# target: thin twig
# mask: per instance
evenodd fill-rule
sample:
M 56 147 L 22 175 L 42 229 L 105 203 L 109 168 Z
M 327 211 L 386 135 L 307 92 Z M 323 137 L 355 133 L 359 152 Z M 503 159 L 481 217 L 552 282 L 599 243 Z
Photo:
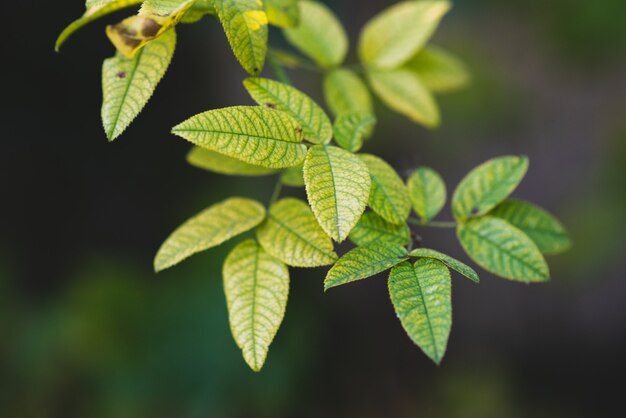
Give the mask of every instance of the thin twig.
M 414 225 L 422 227 L 441 228 L 456 228 L 457 224 L 455 222 L 433 221 L 432 221 L 425 223 L 417 219 L 413 218 L 409 218 L 407 222 Z

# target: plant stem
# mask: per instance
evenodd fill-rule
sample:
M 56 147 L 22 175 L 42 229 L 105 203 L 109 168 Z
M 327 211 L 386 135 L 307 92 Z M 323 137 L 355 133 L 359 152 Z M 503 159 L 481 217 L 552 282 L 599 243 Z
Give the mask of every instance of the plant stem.
M 278 80 L 287 85 L 291 85 L 290 80 L 283 66 L 279 63 L 277 59 L 268 53 L 267 58 L 272 69 L 274 73 Z
M 268 208 L 272 206 L 277 200 L 280 195 L 282 188 L 283 185 L 281 180 L 281 176 L 279 174 L 279 176 L 276 183 L 268 205 Z
M 453 222 L 431 221 L 426 223 L 414 218 L 409 218 L 407 222 L 414 225 L 422 227 L 441 228 L 456 228 L 457 224 Z

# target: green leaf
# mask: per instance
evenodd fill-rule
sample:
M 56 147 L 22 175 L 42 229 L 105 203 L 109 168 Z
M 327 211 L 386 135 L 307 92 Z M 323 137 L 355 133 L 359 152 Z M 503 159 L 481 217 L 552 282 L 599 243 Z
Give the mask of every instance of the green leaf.
M 398 69 L 387 71 L 368 71 L 368 79 L 373 90 L 380 99 L 391 109 L 399 113 L 404 115 L 413 121 L 429 128 L 434 128 L 438 126 L 440 122 L 440 116 L 438 107 L 431 93 L 429 92 L 415 73 L 406 69 Z
M 461 180 L 452 197 L 452 209 L 454 217 L 459 220 L 463 220 L 482 215 L 488 212 L 510 195 L 522 180 L 528 168 L 528 159 L 524 156 L 504 156 L 487 161 L 474 169 Z
M 155 272 L 161 271 L 175 265 L 194 254 L 217 246 L 237 235 L 247 231 L 260 224 L 265 217 L 265 208 L 259 203 L 248 198 L 233 197 L 222 202 L 211 206 L 184 223 L 172 233 L 162 245 L 157 254 L 154 261 Z
M 263 0 L 268 18 L 270 24 L 281 27 L 293 27 L 298 25 L 300 20 L 300 12 L 298 4 L 298 0 Z
M 546 262 L 536 245 L 527 235 L 504 220 L 489 216 L 485 216 L 470 220 L 466 223 L 459 225 L 457 232 L 458 237 L 463 247 L 467 253 L 476 263 L 489 272 L 508 279 L 525 282 L 543 282 L 549 280 L 549 270 Z
M 223 268 L 224 288 L 226 296 L 230 325 L 233 336 L 238 346 L 242 351 L 245 360 L 252 370 L 260 371 L 265 361 L 270 346 L 279 328 L 285 313 L 289 290 L 289 273 L 287 267 L 281 262 L 268 254 L 253 240 L 246 240 L 237 245 L 226 258 Z
M 252 165 L 210 150 L 201 148 L 196 146 L 188 153 L 187 158 L 188 163 L 196 167 L 206 170 L 225 175 L 246 176 L 261 176 L 276 173 L 275 169 Z
M 479 284 L 480 280 L 478 274 L 470 267 L 454 258 L 435 250 L 424 248 L 419 248 L 410 252 L 410 256 L 415 257 L 430 258 L 438 260 L 442 262 L 452 269 L 475 282 Z
M 55 50 L 58 52 L 64 43 L 74 32 L 93 21 L 122 9 L 138 4 L 142 3 L 142 0 L 98 0 L 86 3 L 86 11 L 82 17 L 73 22 L 64 29 L 57 39 L 55 45 Z
M 106 31 L 107 36 L 118 51 L 129 59 L 134 57 L 138 51 L 153 40 L 158 38 L 178 24 L 193 4 L 195 0 L 189 0 L 177 3 L 179 6 L 175 9 L 161 14 L 159 10 L 154 10 L 144 4 L 137 15 L 125 19 L 119 23 L 107 26 Z
M 283 184 L 292 187 L 302 187 L 305 185 L 304 181 L 303 172 L 303 165 L 299 165 L 297 166 L 288 168 L 283 171 L 280 178 Z
M 306 146 L 300 143 L 302 139 L 302 129 L 294 118 L 284 112 L 262 107 L 237 106 L 208 111 L 192 117 L 173 128 L 171 132 L 198 146 L 215 151 L 251 164 L 271 168 L 284 168 L 298 165 L 303 161 L 306 151 Z
M 489 215 L 503 219 L 522 231 L 534 242 L 543 254 L 556 254 L 565 251 L 571 247 L 571 242 L 566 230 L 556 218 L 546 211 L 528 202 L 514 199 L 507 199 L 490 212 Z
M 469 72 L 465 64 L 458 58 L 443 49 L 431 46 L 424 49 L 414 56 L 406 65 L 406 67 L 416 72 L 426 88 L 433 92 L 447 92 L 460 89 L 468 84 L 470 80 Z
M 443 15 L 450 9 L 451 5 L 448 1 L 403 1 L 388 8 L 378 15 L 365 25 L 360 38 L 359 51 L 362 62 L 369 66 L 388 69 L 395 68 L 401 65 L 422 48 L 435 31 Z
M 260 105 L 286 112 L 293 116 L 303 128 L 304 139 L 310 142 L 318 144 L 331 142 L 333 131 L 331 123 L 324 111 L 308 96 L 297 89 L 293 87 L 277 81 L 263 78 L 249 78 L 244 81 L 244 85 L 247 90 L 255 102 Z
M 419 167 L 412 173 L 407 182 L 408 189 L 410 198 L 413 208 L 420 218 L 423 223 L 430 221 L 440 213 L 445 204 L 447 195 L 446 186 L 440 175 L 435 171 L 428 167 Z
M 308 199 L 316 218 L 326 233 L 338 242 L 342 242 L 348 235 L 363 213 L 370 193 L 371 181 L 366 165 L 353 154 L 333 146 L 324 146 L 318 145 L 310 148 L 307 154 L 304 164 L 304 177 Z
M 301 52 L 309 57 L 322 67 L 329 68 L 342 64 L 348 50 L 348 38 L 340 22 L 329 8 L 321 3 L 310 1 L 300 1 L 300 15 L 304 17 L 297 27 L 283 29 L 287 41 Z
M 111 141 L 117 138 L 130 124 L 141 111 L 149 100 L 158 84 L 164 75 L 171 61 L 176 45 L 176 35 L 173 29 L 144 47 L 131 60 L 118 53 L 114 57 L 104 61 L 102 70 L 103 102 L 101 114 L 104 128 L 107 138 Z
M 252 75 L 258 75 L 263 69 L 267 51 L 268 37 L 268 18 L 263 7 L 263 3 L 258 0 L 215 0 L 214 4 L 230 45 L 237 59 L 245 70 Z
M 401 224 L 405 222 L 409 215 L 411 204 L 409 200 L 407 188 L 402 180 L 392 167 L 383 160 L 373 155 L 367 154 L 360 154 L 358 157 L 365 163 L 370 173 L 372 184 L 368 203 L 372 210 L 389 222 L 396 224 Z
M 373 108 L 371 96 L 369 90 L 359 75 L 352 71 L 344 68 L 338 68 L 327 73 L 324 79 L 324 92 L 325 100 L 331 110 L 336 116 L 349 113 L 369 113 L 373 114 Z
M 338 257 L 333 250 L 333 245 L 331 240 L 318 224 L 311 210 L 307 204 L 297 199 L 291 198 L 286 198 L 277 202 L 270 208 L 267 220 L 258 228 L 257 233 L 258 240 L 267 252 L 290 266 L 299 267 L 314 267 L 323 266 L 334 263 Z
M 392 269 L 389 278 L 389 292 L 396 314 L 400 320 L 403 327 L 413 342 L 421 348 L 423 352 L 437 364 L 439 365 L 445 353 L 452 322 L 451 289 L 451 281 L 449 271 L 443 263 L 433 259 L 425 258 L 419 260 L 413 265 L 409 262 L 403 262 Z
M 200 20 L 204 16 L 208 14 L 217 15 L 217 13 L 213 4 L 213 0 L 195 0 L 188 11 L 182 16 L 181 23 L 194 23 Z M 146 9 L 160 15 L 169 14 L 188 0 L 145 0 L 142 5 L 142 9 Z
M 366 212 L 361 218 L 357 224 L 352 230 L 349 235 L 350 240 L 359 246 L 366 246 L 375 243 L 384 242 L 396 244 L 404 246 L 408 244 L 410 231 L 406 224 L 396 225 L 386 221 L 374 212 Z
M 334 287 L 370 277 L 382 272 L 402 262 L 408 258 L 407 250 L 403 246 L 395 244 L 379 242 L 365 247 L 358 247 L 351 250 L 339 259 L 328 272 L 324 282 L 324 289 L 327 290 Z
M 371 113 L 348 113 L 339 115 L 336 120 L 334 126 L 334 131 L 335 141 L 343 148 L 351 152 L 356 152 L 360 150 L 363 144 L 364 140 L 371 132 L 376 123 L 376 119 Z

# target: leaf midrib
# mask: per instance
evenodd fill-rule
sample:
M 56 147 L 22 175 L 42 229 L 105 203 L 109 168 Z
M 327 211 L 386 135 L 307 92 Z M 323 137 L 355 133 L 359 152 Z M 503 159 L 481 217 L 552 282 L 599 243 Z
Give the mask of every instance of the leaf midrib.
M 490 188 L 490 190 L 483 194 L 482 198 L 479 198 L 476 203 L 473 207 L 480 208 L 480 214 L 485 212 L 485 208 L 481 208 L 485 202 L 493 201 L 492 196 L 496 195 L 498 191 L 505 187 L 506 183 L 516 183 L 510 181 L 511 174 L 517 171 L 524 160 L 520 160 L 513 166 L 509 169 L 500 181 L 496 180 L 495 182 L 495 186 Z M 464 217 L 472 217 L 471 213 L 466 213 Z M 494 204 L 487 205 L 487 207 L 491 206 L 492 207 L 496 206 L 498 202 Z M 469 209 L 471 212 L 472 206 L 471 204 Z M 463 202 L 463 206 L 465 206 L 465 202 Z
M 377 176 L 371 174 L 372 181 L 376 183 L 378 187 L 382 192 L 385 196 L 391 207 L 394 214 L 397 218 L 398 219 L 402 220 L 402 216 L 399 213 L 399 211 L 394 201 L 387 192 L 385 187 L 378 180 Z M 391 223 L 395 225 L 392 221 Z
M 132 84 L 134 80 L 135 75 L 140 64 L 145 50 L 145 48 L 141 48 L 138 52 L 138 56 L 134 61 L 132 69 L 124 90 L 122 97 L 121 103 L 117 110 L 114 123 L 112 124 L 112 128 L 108 135 L 111 139 L 117 128 L 120 116 L 122 112 L 122 108 L 125 107 L 129 92 Z
M 482 235 L 478 232 L 470 228 L 466 225 L 464 229 L 471 234 L 483 240 L 489 244 L 493 247 L 506 254 L 539 275 L 539 277 L 544 278 L 545 276 L 543 272 L 527 262 L 513 253 L 499 246 L 487 236 Z
M 317 251 L 317 252 L 326 257 L 334 258 L 331 254 L 322 249 L 305 238 L 287 225 L 282 222 L 276 217 L 270 213 L 269 217 L 275 222 L 288 231 L 293 234 L 307 245 L 311 247 Z
M 425 309 L 426 317 L 428 323 L 429 331 L 433 344 L 433 349 L 435 358 L 439 358 L 438 348 L 431 322 L 428 306 L 424 297 L 423 289 L 418 277 L 416 269 L 414 265 L 411 265 L 411 271 L 415 279 L 418 289 L 419 287 L 420 298 Z
M 183 128 L 174 128 L 171 132 L 175 134 L 189 132 L 194 132 L 211 133 L 229 135 L 243 136 L 251 138 L 260 139 L 272 140 L 280 142 L 284 142 L 289 144 L 298 145 L 302 145 L 300 141 L 292 141 L 280 138 L 265 136 L 261 136 L 253 134 L 243 133 L 237 132 L 233 132 L 214 130 L 203 129 Z

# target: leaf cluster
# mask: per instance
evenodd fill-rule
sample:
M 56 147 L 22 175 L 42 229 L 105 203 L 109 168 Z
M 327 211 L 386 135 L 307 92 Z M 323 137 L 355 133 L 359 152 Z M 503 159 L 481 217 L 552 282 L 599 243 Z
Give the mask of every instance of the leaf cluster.
M 267 206 L 246 197 L 232 197 L 207 208 L 178 227 L 163 243 L 154 260 L 156 272 L 170 268 L 196 253 L 208 250 L 253 230 L 254 237 L 241 240 L 224 260 L 223 277 L 232 334 L 250 368 L 259 371 L 285 314 L 289 290 L 290 269 L 331 266 L 324 281 L 324 290 L 365 279 L 390 270 L 388 281 L 390 300 L 407 334 L 433 361 L 439 364 L 445 353 L 452 322 L 450 269 L 478 283 L 478 273 L 468 265 L 437 250 L 423 246 L 414 229 L 433 227 L 454 227 L 462 247 L 476 264 L 499 277 L 522 282 L 544 282 L 550 277 L 544 255 L 564 251 L 570 244 L 566 231 L 553 216 L 533 204 L 509 198 L 526 173 L 529 161 L 525 157 L 507 156 L 491 159 L 468 173 L 455 188 L 451 200 L 453 222 L 436 221 L 447 201 L 447 187 L 441 176 L 429 167 L 418 167 L 404 180 L 389 163 L 374 155 L 360 152 L 366 141 L 373 136 L 376 122 L 373 95 L 389 108 L 426 127 L 435 128 L 441 120 L 433 94 L 458 89 L 470 79 L 464 64 L 445 50 L 426 44 L 451 6 L 447 0 L 404 0 L 382 11 L 364 26 L 357 45 L 359 64 L 346 65 L 349 42 L 342 24 L 328 7 L 316 1 L 276 0 L 87 0 L 85 14 L 66 29 L 57 40 L 57 50 L 73 32 L 89 22 L 114 11 L 142 3 L 137 14 L 107 27 L 106 33 L 118 50 L 115 56 L 104 61 L 102 74 L 103 94 L 102 119 L 108 140 L 118 138 L 145 106 L 171 62 L 176 45 L 176 26 L 196 22 L 206 15 L 219 22 L 238 62 L 252 76 L 242 81 L 255 105 L 213 109 L 191 117 L 172 128 L 172 133 L 194 145 L 186 158 L 191 165 L 224 175 L 250 177 L 276 175 L 278 188 Z M 324 97 L 329 112 L 289 82 L 285 68 L 321 71 Z M 268 24 L 279 28 L 295 51 L 282 51 L 268 47 Z M 281 197 L 282 186 L 304 189 L 300 198 Z M 267 59 L 279 81 L 259 76 Z M 355 246 L 340 257 L 336 245 L 348 240 Z

